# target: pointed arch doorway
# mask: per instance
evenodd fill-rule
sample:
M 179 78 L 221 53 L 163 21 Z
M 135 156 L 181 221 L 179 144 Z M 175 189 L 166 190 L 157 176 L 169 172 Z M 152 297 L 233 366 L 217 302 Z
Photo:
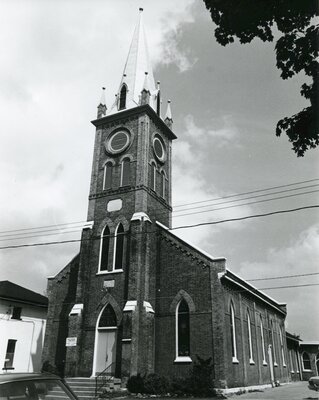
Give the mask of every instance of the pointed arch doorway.
M 95 334 L 94 355 L 93 364 L 93 376 L 95 376 L 102 372 L 106 370 L 107 374 L 113 375 L 115 374 L 116 360 L 116 353 L 117 331 L 117 322 L 115 313 L 111 305 L 107 304 L 102 310 L 97 321 L 96 329 Z

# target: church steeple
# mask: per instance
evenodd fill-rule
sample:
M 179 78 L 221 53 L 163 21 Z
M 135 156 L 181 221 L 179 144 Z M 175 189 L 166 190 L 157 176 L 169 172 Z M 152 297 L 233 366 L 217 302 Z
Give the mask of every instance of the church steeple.
M 141 103 L 141 93 L 144 87 L 145 77 L 145 72 L 147 72 L 147 83 L 150 94 L 150 98 L 149 105 L 156 111 L 156 96 L 157 92 L 152 69 L 143 22 L 143 9 L 139 8 L 139 19 L 135 29 L 121 80 L 118 91 L 117 100 L 112 106 L 109 114 L 112 114 L 124 109 L 128 109 L 139 106 Z M 125 107 L 123 107 L 124 103 L 124 94 L 125 96 Z M 120 99 L 122 99 L 122 103 L 120 105 Z

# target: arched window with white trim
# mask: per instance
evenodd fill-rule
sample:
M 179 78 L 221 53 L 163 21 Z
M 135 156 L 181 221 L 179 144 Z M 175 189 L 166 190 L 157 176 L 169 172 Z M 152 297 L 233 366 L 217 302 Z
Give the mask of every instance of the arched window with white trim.
M 166 187 L 166 179 L 164 171 L 162 171 L 161 174 L 161 197 L 165 199 L 166 195 L 165 197 Z
M 108 270 L 108 259 L 109 251 L 110 235 L 110 231 L 107 225 L 106 225 L 103 230 L 101 234 L 100 241 L 100 255 L 99 270 L 100 272 L 104 272 Z
M 247 324 L 248 340 L 249 358 L 249 360 L 250 364 L 254 364 L 253 355 L 252 337 L 251 328 L 251 322 L 249 310 L 247 310 Z
M 104 171 L 103 186 L 103 190 L 111 189 L 112 187 L 112 179 L 113 167 L 112 163 L 108 162 L 107 162 L 104 167 Z
M 130 185 L 130 159 L 125 157 L 121 163 L 121 173 L 120 186 L 125 186 Z
M 123 268 L 124 254 L 124 243 L 125 235 L 124 228 L 122 223 L 119 223 L 116 229 L 114 239 L 114 253 L 113 266 L 113 270 L 122 270 Z
M 181 299 L 176 308 L 176 361 L 191 361 L 190 356 L 190 322 L 189 307 L 185 299 Z
M 265 353 L 265 349 L 264 332 L 262 318 L 260 315 L 260 331 L 261 339 L 262 355 L 263 365 L 267 365 Z
M 271 338 L 272 350 L 273 358 L 273 362 L 274 366 L 278 366 L 277 362 L 276 347 L 275 342 L 275 338 L 274 325 L 272 320 L 271 322 L 270 332 Z
M 151 181 L 150 179 L 151 184 L 150 186 L 152 190 L 156 191 L 156 179 L 157 171 L 156 166 L 153 162 L 151 165 Z
M 284 344 L 283 340 L 282 329 L 279 327 L 280 346 L 281 348 L 282 360 L 283 366 L 286 367 L 285 353 L 284 348 Z
M 98 327 L 99 329 L 104 328 L 116 328 L 117 326 L 116 315 L 113 308 L 109 303 L 104 309 L 100 317 Z
M 307 352 L 303 352 L 302 354 L 303 370 L 311 370 L 311 366 L 310 357 L 308 353 Z
M 236 332 L 235 319 L 235 315 L 233 303 L 231 301 L 230 308 L 230 328 L 231 340 L 232 358 L 232 362 L 234 363 L 238 363 L 237 354 Z
M 127 88 L 125 84 L 123 84 L 120 92 L 119 105 L 119 110 L 125 109 L 126 107 Z

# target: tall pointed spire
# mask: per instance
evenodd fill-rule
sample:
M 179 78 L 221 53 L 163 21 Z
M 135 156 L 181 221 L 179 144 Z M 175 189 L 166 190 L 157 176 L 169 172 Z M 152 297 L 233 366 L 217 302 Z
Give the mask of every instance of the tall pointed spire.
M 139 19 L 136 27 L 133 36 L 128 55 L 125 65 L 122 77 L 118 91 L 118 98 L 120 95 L 123 84 L 126 84 L 126 100 L 125 109 L 132 108 L 140 105 L 141 91 L 144 89 L 145 75 L 146 70 L 148 73 L 147 79 L 148 89 L 151 95 L 150 102 L 150 106 L 156 110 L 156 104 L 155 99 L 156 91 L 153 73 L 149 55 L 146 37 L 144 30 L 143 19 L 143 9 L 139 8 Z M 111 113 L 117 112 L 120 109 L 118 104 L 114 104 L 111 110 Z

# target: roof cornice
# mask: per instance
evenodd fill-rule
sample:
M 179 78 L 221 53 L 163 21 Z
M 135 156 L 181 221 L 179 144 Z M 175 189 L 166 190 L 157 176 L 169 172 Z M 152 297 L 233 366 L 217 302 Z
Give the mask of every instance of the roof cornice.
M 148 104 L 143 105 L 133 108 L 131 108 L 117 112 L 118 113 L 111 114 L 101 118 L 96 119 L 91 121 L 91 122 L 97 129 L 103 125 L 120 120 L 124 118 L 128 118 L 133 117 L 139 114 L 146 113 L 155 123 L 159 125 L 162 130 L 171 141 L 177 138 L 177 137 L 172 131 L 165 123 Z

